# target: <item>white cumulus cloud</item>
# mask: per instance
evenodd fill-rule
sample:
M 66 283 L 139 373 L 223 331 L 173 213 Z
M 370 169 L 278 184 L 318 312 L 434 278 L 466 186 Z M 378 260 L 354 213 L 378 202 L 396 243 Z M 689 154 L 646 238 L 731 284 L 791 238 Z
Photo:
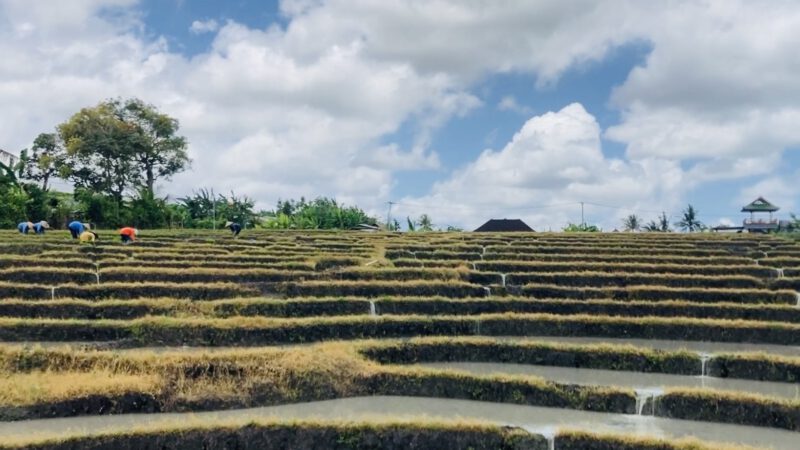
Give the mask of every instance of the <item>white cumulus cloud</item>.
M 580 201 L 606 205 L 629 205 L 635 211 L 675 207 L 684 175 L 677 165 L 666 160 L 648 159 L 634 163 L 605 157 L 601 147 L 601 131 L 596 119 L 576 102 L 556 112 L 550 112 L 530 118 L 501 150 L 487 149 L 474 161 L 453 173 L 451 177 L 435 185 L 430 194 L 421 198 L 407 198 L 400 201 L 397 213 L 415 216 L 424 212 L 454 224 L 475 227 L 487 219 L 510 215 L 522 218 L 535 228 L 559 227 L 571 222 L 580 222 Z M 619 219 L 628 211 L 604 211 L 594 216 L 607 228 L 618 226 Z
M 201 34 L 214 32 L 218 30 L 219 26 L 218 22 L 214 19 L 203 20 L 205 21 L 197 20 L 193 21 L 189 29 L 190 32 L 194 34 Z
M 202 186 L 245 193 L 269 207 L 277 197 L 330 195 L 375 211 L 393 195 L 397 171 L 435 170 L 443 176 L 423 197 L 403 199 L 406 204 L 438 205 L 436 221 L 475 225 L 486 216 L 521 215 L 539 227 L 575 221 L 575 209 L 532 209 L 536 206 L 587 201 L 644 210 L 674 209 L 687 201 L 686 194 L 710 182 L 758 176 L 760 181 L 741 195 L 763 191 L 792 207 L 797 200 L 779 195 L 793 180 L 769 177 L 785 160 L 786 152 L 800 147 L 800 77 L 800 60 L 795 56 L 800 43 L 800 9 L 794 1 L 701 1 L 647 2 L 631 0 L 578 1 L 338 0 L 285 0 L 279 4 L 285 24 L 254 28 L 233 21 L 197 20 L 189 31 L 214 34 L 210 48 L 191 57 L 181 54 L 146 27 L 138 0 L 0 0 L 0 132 L 2 148 L 14 151 L 30 145 L 36 134 L 48 131 L 81 108 L 111 97 L 138 96 L 180 119 L 194 158 L 193 172 L 177 176 L 163 191 L 179 195 Z M 431 143 L 439 128 L 484 106 L 480 93 L 481 82 L 498 73 L 531 75 L 531 89 L 555 89 L 563 73 L 603 59 L 614 49 L 631 43 L 651 49 L 645 59 L 610 96 L 608 106 L 620 113 L 620 122 L 603 131 L 583 106 L 575 104 L 531 118 L 508 143 L 458 167 L 447 167 Z M 626 155 L 612 159 L 603 152 L 601 136 L 624 144 Z M 598 221 L 611 228 L 625 211 L 594 209 Z M 511 95 L 491 108 L 532 114 Z M 409 144 L 392 143 L 391 136 L 406 125 L 415 133 Z

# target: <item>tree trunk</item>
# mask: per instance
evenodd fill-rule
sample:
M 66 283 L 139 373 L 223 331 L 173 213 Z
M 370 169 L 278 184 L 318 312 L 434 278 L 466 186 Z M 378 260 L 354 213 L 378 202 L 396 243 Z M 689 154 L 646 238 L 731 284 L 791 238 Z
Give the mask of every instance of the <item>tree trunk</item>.
M 150 193 L 154 195 L 154 178 L 153 167 L 149 165 L 146 169 L 146 186 Z

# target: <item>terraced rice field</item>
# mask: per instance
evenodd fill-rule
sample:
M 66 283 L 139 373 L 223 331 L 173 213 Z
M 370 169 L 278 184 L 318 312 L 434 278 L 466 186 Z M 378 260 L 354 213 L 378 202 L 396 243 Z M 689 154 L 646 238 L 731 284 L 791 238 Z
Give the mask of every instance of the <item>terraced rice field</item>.
M 79 246 L 58 232 L 36 237 L 0 231 L 0 449 L 277 448 L 408 448 L 605 449 L 800 448 L 800 243 L 773 237 L 696 234 L 557 234 L 248 232 L 235 241 L 222 232 L 150 231 L 130 247 L 105 239 L 96 246 Z

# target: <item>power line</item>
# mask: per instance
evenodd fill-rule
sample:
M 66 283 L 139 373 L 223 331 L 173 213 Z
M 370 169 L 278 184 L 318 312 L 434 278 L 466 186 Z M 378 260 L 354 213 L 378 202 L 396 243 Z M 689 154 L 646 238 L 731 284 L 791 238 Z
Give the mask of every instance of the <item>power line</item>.
M 389 227 L 391 223 L 391 213 L 392 207 L 395 203 L 396 202 L 389 201 L 387 202 L 388 206 L 387 217 L 386 223 L 387 227 Z
M 594 206 L 606 208 L 611 209 L 627 211 L 636 212 L 644 212 L 649 213 L 660 214 L 665 211 L 650 210 L 638 208 L 632 208 L 615 206 L 603 204 L 592 202 L 585 202 L 587 204 Z
M 393 202 L 394 205 L 416 208 L 424 208 L 432 210 L 463 210 L 471 208 L 493 208 L 494 210 L 515 211 L 526 211 L 559 207 L 575 206 L 580 202 L 574 202 L 554 204 L 505 207 L 496 203 L 487 204 L 489 203 L 472 203 L 460 205 L 448 205 L 427 203 L 403 202 Z

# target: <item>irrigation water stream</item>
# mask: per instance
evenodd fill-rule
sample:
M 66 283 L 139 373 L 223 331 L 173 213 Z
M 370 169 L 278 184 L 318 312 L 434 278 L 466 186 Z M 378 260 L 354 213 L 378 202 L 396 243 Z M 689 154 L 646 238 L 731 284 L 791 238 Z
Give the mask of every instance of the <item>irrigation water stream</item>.
M 736 379 L 727 379 L 703 376 L 693 376 L 591 369 L 586 369 L 532 365 L 497 363 L 454 362 L 421 363 L 425 367 L 458 370 L 480 375 L 491 374 L 509 374 L 538 376 L 555 382 L 572 384 L 612 386 L 643 390 L 656 388 L 660 389 L 672 387 L 704 388 L 751 393 L 787 399 L 800 400 L 800 383 L 788 383 L 766 382 Z
M 705 441 L 739 443 L 780 450 L 796 450 L 800 434 L 779 429 L 668 419 L 649 416 L 615 414 L 475 401 L 433 398 L 376 396 L 350 398 L 270 407 L 197 413 L 138 414 L 33 420 L 28 421 L 0 423 L 0 441 L 33 436 L 43 439 L 68 435 L 90 435 L 126 431 L 136 428 L 163 427 L 173 424 L 180 426 L 226 424 L 245 424 L 248 420 L 273 418 L 285 421 L 309 419 L 345 421 L 377 421 L 418 419 L 455 420 L 479 420 L 502 425 L 523 427 L 533 433 L 550 434 L 557 428 L 565 428 L 596 432 L 626 433 L 662 437 L 694 436 Z

